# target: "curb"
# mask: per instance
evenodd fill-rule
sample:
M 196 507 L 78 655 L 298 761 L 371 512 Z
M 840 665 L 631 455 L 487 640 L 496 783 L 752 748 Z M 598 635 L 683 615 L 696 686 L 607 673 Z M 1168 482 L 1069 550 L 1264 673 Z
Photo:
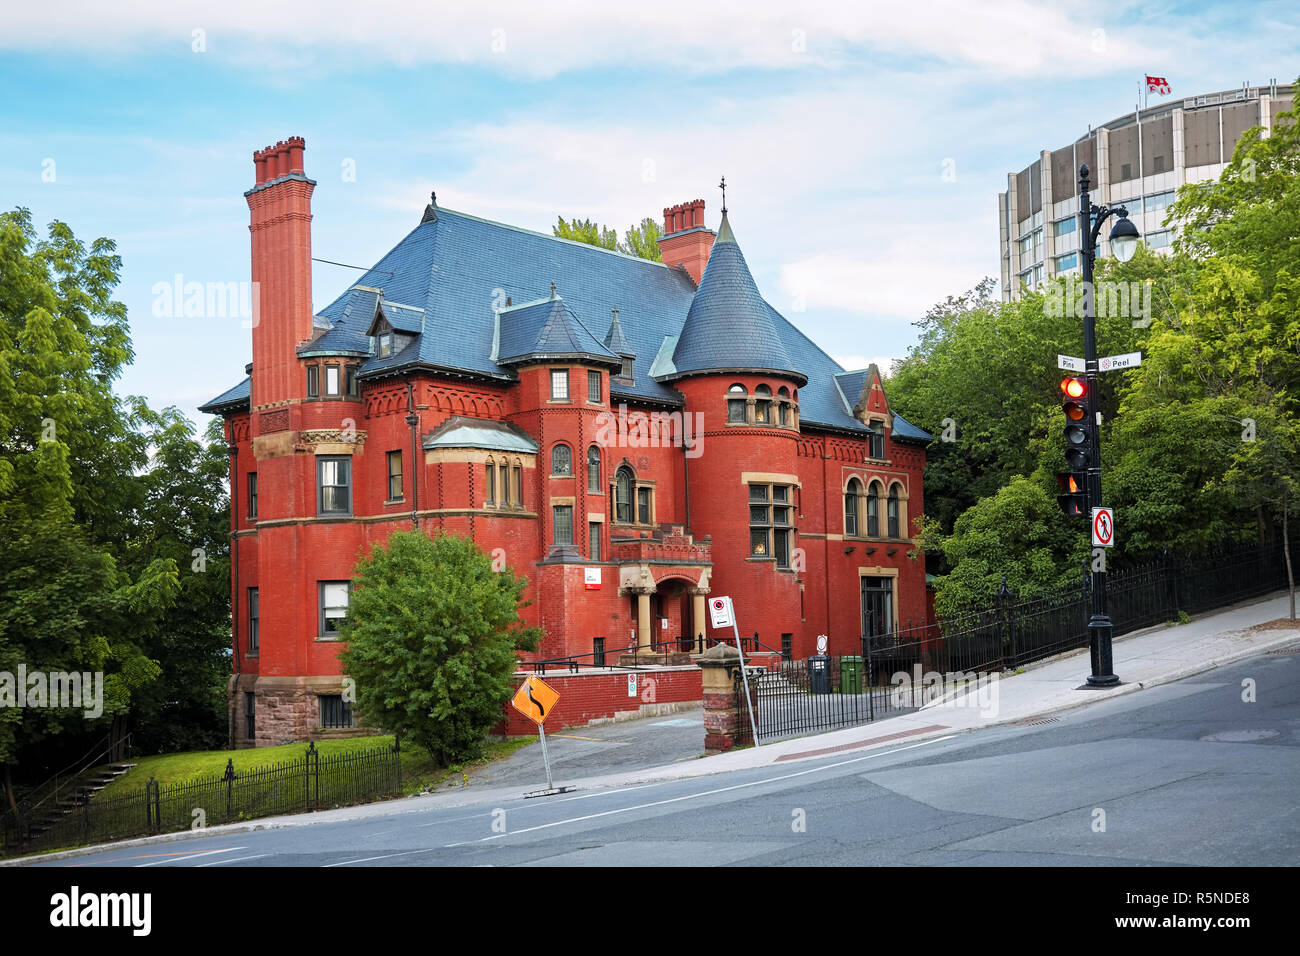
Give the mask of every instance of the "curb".
M 1077 709 L 1149 688 L 1175 682 L 1280 648 L 1300 644 L 1294 634 L 1189 665 L 1148 680 L 1120 684 L 1070 702 L 971 727 L 949 727 L 917 735 L 911 741 L 919 743 L 939 737 L 969 733 L 994 727 L 1002 727 L 1043 716 Z M 0 861 L 0 868 L 71 859 L 111 850 L 147 847 L 192 839 L 200 832 L 205 836 L 235 834 L 308 825 L 321 821 L 319 812 L 268 817 L 264 820 L 204 827 L 202 831 L 186 830 Z M 573 786 L 581 787 L 585 781 L 604 781 L 590 786 L 613 786 L 690 779 L 738 770 L 754 770 L 775 767 L 780 759 L 793 763 L 817 759 L 822 755 L 794 756 L 780 755 L 767 762 L 750 766 L 717 769 L 695 774 L 654 775 L 656 770 L 681 770 L 680 764 L 629 772 L 629 776 L 604 776 L 584 778 L 574 781 Z M 369 819 L 406 812 L 418 812 L 426 807 L 410 807 L 352 819 Z M 364 807 L 389 807 L 413 798 L 406 797 L 360 805 Z M 895 741 L 882 741 L 860 747 L 863 753 Z M 809 743 L 825 734 L 790 739 Z M 1087 654 L 1086 648 L 1071 653 L 1081 657 Z M 486 788 L 477 792 L 485 795 L 491 791 Z

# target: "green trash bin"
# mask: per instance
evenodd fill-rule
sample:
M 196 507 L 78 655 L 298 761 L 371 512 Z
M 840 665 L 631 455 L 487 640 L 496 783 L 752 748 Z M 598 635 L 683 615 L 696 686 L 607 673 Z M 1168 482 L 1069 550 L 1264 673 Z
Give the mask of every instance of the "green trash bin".
M 861 656 L 853 655 L 845 655 L 840 658 L 840 683 L 841 693 L 852 694 L 859 694 L 863 692 L 864 668 L 864 660 Z

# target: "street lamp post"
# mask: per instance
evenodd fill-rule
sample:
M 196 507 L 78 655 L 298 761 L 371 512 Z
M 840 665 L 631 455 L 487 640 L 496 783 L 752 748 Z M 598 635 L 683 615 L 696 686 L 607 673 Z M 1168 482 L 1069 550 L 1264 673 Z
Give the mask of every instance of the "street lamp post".
M 1087 468 L 1087 492 L 1091 508 L 1102 505 L 1102 481 L 1098 397 L 1098 363 L 1095 322 L 1095 291 L 1093 285 L 1093 274 L 1098 236 L 1105 221 L 1113 215 L 1118 217 L 1109 237 L 1117 259 L 1127 261 L 1134 253 L 1139 235 L 1124 207 L 1092 206 L 1089 192 L 1089 169 L 1085 163 L 1079 170 L 1080 207 L 1079 220 L 1084 288 L 1085 375 L 1087 384 L 1086 406 L 1089 443 L 1093 452 Z M 1097 570 L 1094 563 L 1092 574 L 1092 612 L 1089 624 L 1091 671 L 1086 684 L 1095 687 L 1109 687 L 1120 683 L 1113 671 L 1112 650 L 1112 623 L 1107 611 L 1105 570 Z

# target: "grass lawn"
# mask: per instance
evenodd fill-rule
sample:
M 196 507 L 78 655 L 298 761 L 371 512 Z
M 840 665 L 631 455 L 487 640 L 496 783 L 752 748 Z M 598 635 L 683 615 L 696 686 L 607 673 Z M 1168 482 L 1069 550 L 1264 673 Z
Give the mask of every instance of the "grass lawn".
M 251 749 L 189 752 L 132 758 L 137 765 L 98 794 L 96 799 L 107 799 L 141 791 L 151 776 L 157 779 L 161 789 L 184 785 L 214 774 L 224 773 L 228 760 L 232 760 L 236 771 L 302 758 L 308 746 L 304 742 L 279 746 Z M 484 756 L 478 760 L 446 767 L 438 767 L 424 750 L 410 743 L 404 745 L 401 754 L 403 793 L 407 795 L 434 788 L 454 779 L 467 783 L 474 769 L 504 758 L 523 746 L 537 742 L 537 737 L 523 736 L 486 744 Z M 337 754 L 393 745 L 393 737 L 389 735 L 321 741 L 315 746 L 322 755 Z

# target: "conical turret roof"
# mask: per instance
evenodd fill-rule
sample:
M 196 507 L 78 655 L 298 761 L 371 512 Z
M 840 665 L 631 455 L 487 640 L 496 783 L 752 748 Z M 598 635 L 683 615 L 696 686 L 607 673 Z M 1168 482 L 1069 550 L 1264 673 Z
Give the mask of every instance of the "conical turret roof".
M 776 373 L 806 384 L 807 376 L 796 368 L 778 334 L 771 309 L 759 292 L 724 212 L 718 234 L 672 355 L 673 372 L 664 379 L 673 379 L 706 372 L 757 371 Z

